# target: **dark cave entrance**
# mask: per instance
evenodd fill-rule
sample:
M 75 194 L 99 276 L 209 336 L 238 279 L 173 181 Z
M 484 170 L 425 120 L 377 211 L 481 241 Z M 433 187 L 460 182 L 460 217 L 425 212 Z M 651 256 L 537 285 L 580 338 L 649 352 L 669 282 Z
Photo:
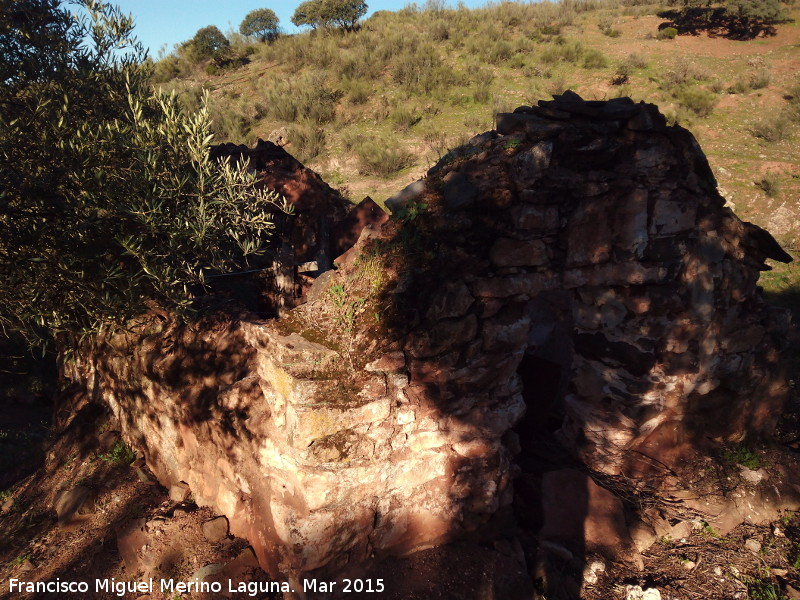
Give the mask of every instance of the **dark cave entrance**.
M 573 341 L 574 334 L 573 301 L 571 292 L 555 291 L 541 293 L 527 305 L 526 313 L 531 321 L 528 343 L 517 370 L 526 407 L 525 415 L 513 429 L 519 439 L 519 452 L 514 460 L 519 468 L 519 474 L 515 482 L 514 512 L 519 526 L 533 533 L 538 532 L 542 525 L 541 496 L 542 475 L 546 472 L 576 466 L 579 462 L 560 441 L 557 433 L 563 423 L 565 415 L 565 399 L 568 393 L 574 352 Z
M 526 407 L 526 414 L 516 428 L 521 441 L 546 432 L 553 434 L 561 425 L 563 418 L 563 396 L 560 389 L 564 370 L 562 364 L 526 352 L 516 372 L 522 381 L 522 392 Z

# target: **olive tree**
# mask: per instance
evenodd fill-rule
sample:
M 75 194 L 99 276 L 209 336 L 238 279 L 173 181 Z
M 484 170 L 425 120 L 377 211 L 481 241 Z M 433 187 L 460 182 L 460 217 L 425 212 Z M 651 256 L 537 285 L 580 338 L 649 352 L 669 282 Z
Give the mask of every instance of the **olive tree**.
M 59 339 L 64 345 L 111 323 L 122 323 L 154 303 L 186 314 L 192 303 L 191 288 L 203 285 L 208 275 L 242 268 L 251 257 L 266 252 L 278 196 L 257 189 L 245 166 L 210 159 L 211 125 L 206 101 L 193 115 L 183 110 L 174 96 L 152 91 L 148 83 L 150 72 L 143 66 L 146 53 L 132 37 L 132 18 L 99 0 L 84 0 L 85 16 L 76 19 L 63 6 L 62 0 L 18 0 L 0 6 L 0 129 L 0 332 L 23 334 L 33 345 Z
M 254 36 L 263 42 L 273 40 L 278 36 L 279 30 L 278 26 L 279 20 L 276 14 L 270 9 L 263 8 L 254 10 L 247 14 L 239 26 L 239 33 L 246 36 Z

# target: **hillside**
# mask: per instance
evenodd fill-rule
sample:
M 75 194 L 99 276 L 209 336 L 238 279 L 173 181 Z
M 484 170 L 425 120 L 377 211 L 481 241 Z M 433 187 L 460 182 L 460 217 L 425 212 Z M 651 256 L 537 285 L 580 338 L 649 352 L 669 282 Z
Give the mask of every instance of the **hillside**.
M 704 34 L 658 39 L 659 26 L 665 22 L 657 5 L 613 7 L 614 3 L 573 3 L 530 5 L 504 3 L 477 10 L 413 9 L 376 13 L 357 31 L 348 33 L 315 31 L 280 38 L 272 43 L 251 43 L 234 35 L 232 67 L 220 70 L 182 64 L 174 55 L 159 62 L 156 72 L 160 84 L 176 89 L 192 105 L 203 88 L 210 90 L 220 139 L 248 144 L 285 126 L 291 151 L 333 184 L 343 187 L 355 202 L 368 194 L 379 202 L 420 176 L 450 148 L 493 126 L 494 115 L 571 88 L 590 100 L 626 96 L 658 104 L 670 119 L 692 130 L 708 156 L 723 194 L 741 217 L 766 227 L 786 245 L 795 247 L 800 229 L 797 200 L 800 189 L 800 168 L 796 156 L 798 121 L 788 116 L 800 93 L 800 25 L 797 20 L 776 26 L 776 35 L 741 41 Z M 169 79 L 183 70 L 184 77 Z

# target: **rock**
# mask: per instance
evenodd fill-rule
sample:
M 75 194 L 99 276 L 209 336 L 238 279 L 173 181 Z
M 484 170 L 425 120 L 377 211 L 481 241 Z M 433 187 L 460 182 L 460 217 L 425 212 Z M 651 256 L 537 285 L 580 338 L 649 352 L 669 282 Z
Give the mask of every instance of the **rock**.
M 477 198 L 478 188 L 470 182 L 466 175 L 452 172 L 444 177 L 444 187 L 443 191 L 445 204 L 449 210 L 462 210 L 472 205 Z
M 191 576 L 190 579 L 191 580 L 205 581 L 206 579 L 223 571 L 224 567 L 218 563 L 211 563 L 202 567 Z
M 657 541 L 659 537 L 651 526 L 641 521 L 638 521 L 629 528 L 629 532 L 634 545 L 639 552 L 643 552 L 649 548 Z
M 140 551 L 150 543 L 150 538 L 146 530 L 145 518 L 132 520 L 117 529 L 117 547 L 120 555 L 125 565 L 126 572 L 131 575 L 144 570 L 143 564 L 140 558 Z
M 57 495 L 54 507 L 59 523 L 65 524 L 90 514 L 94 511 L 94 491 L 84 485 L 79 485 L 71 489 L 62 492 Z
M 370 232 L 377 232 L 384 223 L 389 220 L 389 215 L 376 203 L 369 197 L 365 197 L 360 203 L 353 207 L 347 215 L 335 225 L 331 233 L 331 243 L 333 250 L 333 255 L 338 257 L 354 246 L 359 240 L 365 228 L 370 228 Z M 334 263 L 339 264 L 338 258 Z
M 800 600 L 800 590 L 789 584 L 786 584 L 786 595 L 788 600 Z
M 469 288 L 462 280 L 445 283 L 442 288 L 431 300 L 428 308 L 425 314 L 432 320 L 438 320 L 461 317 L 467 313 L 474 302 L 474 298 L 471 294 Z
M 761 543 L 757 539 L 750 538 L 745 541 L 745 545 L 746 549 L 752 552 L 757 554 L 761 551 L 762 547 Z
M 674 540 L 683 540 L 687 538 L 691 537 L 693 531 L 693 527 L 691 522 L 687 521 L 681 521 L 676 524 L 670 528 L 669 537 Z
M 490 257 L 493 264 L 499 267 L 528 266 L 544 265 L 548 262 L 547 251 L 545 244 L 542 240 L 538 240 L 522 241 L 502 238 L 496 241 L 490 252 Z
M 763 469 L 753 470 L 741 465 L 739 467 L 741 479 L 753 485 L 756 485 L 766 478 L 766 474 Z
M 281 127 L 274 130 L 268 135 L 267 140 L 268 141 L 278 146 L 284 146 L 289 143 L 289 132 L 287 127 Z
M 117 442 L 120 441 L 120 436 L 119 432 L 115 431 L 106 431 L 100 435 L 98 439 L 98 451 L 103 453 L 107 452 L 112 449 Z
M 180 503 L 186 501 L 191 494 L 191 490 L 188 484 L 182 481 L 180 481 L 170 486 L 169 491 L 169 496 L 171 501 Z
M 248 547 L 242 551 L 231 561 L 224 566 L 221 572 L 225 577 L 233 580 L 242 579 L 248 572 L 259 568 L 259 562 L 252 548 Z
M 543 526 L 540 534 L 543 539 L 562 544 L 569 548 L 582 548 L 587 552 L 598 552 L 610 558 L 633 558 L 635 550 L 625 522 L 622 502 L 609 491 L 597 485 L 588 475 L 575 470 L 566 469 L 544 473 L 542 483 L 542 494 Z
M 202 530 L 204 535 L 209 542 L 215 543 L 220 541 L 228 535 L 228 519 L 223 516 L 219 516 L 202 524 Z
M 138 480 L 144 483 L 155 485 L 158 483 L 148 472 L 143 469 L 138 467 L 134 467 L 134 471 L 136 475 Z
M 394 373 L 398 373 L 403 371 L 406 365 L 405 354 L 399 350 L 394 352 L 389 352 L 378 359 L 365 365 L 365 369 L 372 372 Z
M 402 190 L 389 198 L 384 203 L 386 208 L 390 210 L 393 214 L 406 207 L 408 203 L 419 199 L 426 189 L 426 183 L 423 178 L 407 186 Z
M 636 585 L 637 586 L 628 585 L 626 588 L 626 600 L 661 600 L 662 597 L 659 590 L 655 588 L 648 588 L 643 590 L 640 586 Z
M 596 560 L 591 562 L 584 568 L 583 575 L 583 580 L 585 584 L 593 585 L 597 583 L 598 579 L 598 573 L 602 573 L 606 571 L 606 567 L 605 562 Z

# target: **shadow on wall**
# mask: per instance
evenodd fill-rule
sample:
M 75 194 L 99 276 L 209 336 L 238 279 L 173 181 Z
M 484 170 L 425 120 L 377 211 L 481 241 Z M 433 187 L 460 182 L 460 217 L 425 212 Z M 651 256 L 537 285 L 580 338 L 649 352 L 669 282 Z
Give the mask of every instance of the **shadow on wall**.
M 544 564 L 544 585 L 553 597 L 578 597 L 587 552 L 641 563 L 630 536 L 621 500 L 606 488 L 632 481 L 655 492 L 691 468 L 698 455 L 719 444 L 771 433 L 787 396 L 787 380 L 781 359 L 789 323 L 785 312 L 765 304 L 755 283 L 766 259 L 792 260 L 764 230 L 736 218 L 716 191 L 716 182 L 693 136 L 681 128 L 667 126 L 655 107 L 624 100 L 588 103 L 571 93 L 498 117 L 498 132 L 475 137 L 468 145 L 452 151 L 429 172 L 424 193 L 399 195 L 386 203 L 405 220 L 388 238 L 386 265 L 405 264 L 400 283 L 384 300 L 396 309 L 388 326 L 404 332 L 411 384 L 438 411 L 481 430 L 494 409 L 524 400 L 528 415 L 501 439 L 521 471 L 515 481 L 515 511 L 531 575 L 538 579 Z

